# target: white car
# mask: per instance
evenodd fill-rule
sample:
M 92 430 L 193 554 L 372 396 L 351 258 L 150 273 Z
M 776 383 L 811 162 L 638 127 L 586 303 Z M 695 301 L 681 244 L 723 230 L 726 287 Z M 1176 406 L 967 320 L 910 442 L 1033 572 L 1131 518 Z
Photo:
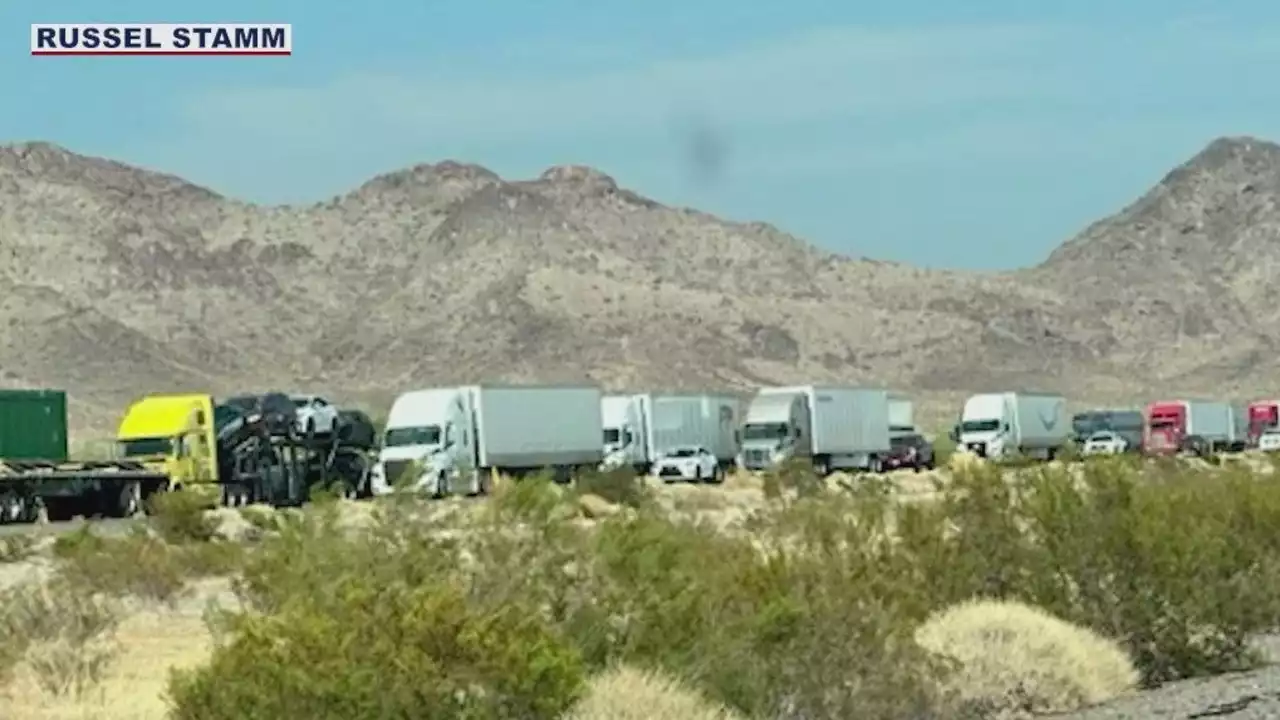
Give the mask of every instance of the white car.
M 668 482 L 679 480 L 686 480 L 696 482 L 718 482 L 722 479 L 718 459 L 702 446 L 687 446 L 674 448 L 662 453 L 652 466 L 651 474 Z
M 1280 450 L 1280 430 L 1267 430 L 1260 435 L 1258 441 L 1258 450 L 1265 452 L 1272 452 Z
M 1124 438 L 1113 432 L 1097 432 L 1087 437 L 1082 451 L 1084 455 L 1091 455 L 1120 454 L 1128 450 L 1128 444 Z
M 322 397 L 314 395 L 292 395 L 291 400 L 296 404 L 296 419 L 298 432 L 306 436 L 332 434 L 337 426 L 339 413 L 338 408 Z

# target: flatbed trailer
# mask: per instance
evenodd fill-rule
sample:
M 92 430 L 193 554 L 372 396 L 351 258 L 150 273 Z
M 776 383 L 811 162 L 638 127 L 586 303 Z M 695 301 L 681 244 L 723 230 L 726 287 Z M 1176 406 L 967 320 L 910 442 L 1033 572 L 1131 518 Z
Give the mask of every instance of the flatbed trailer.
M 149 470 L 143 463 L 124 460 L 55 462 L 49 461 L 23 460 L 19 461 L 0 461 L 0 523 L 17 522 L 35 522 L 42 506 L 51 522 L 69 520 L 76 515 L 116 517 L 128 517 L 141 510 L 143 498 L 167 486 L 168 476 Z

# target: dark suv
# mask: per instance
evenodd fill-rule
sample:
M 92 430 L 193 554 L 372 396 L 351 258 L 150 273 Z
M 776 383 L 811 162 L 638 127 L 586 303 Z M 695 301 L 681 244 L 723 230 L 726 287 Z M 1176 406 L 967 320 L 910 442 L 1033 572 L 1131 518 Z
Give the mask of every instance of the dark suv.
M 896 436 L 890 438 L 890 453 L 883 459 L 882 466 L 886 471 L 890 470 L 910 468 L 918 472 L 924 469 L 933 469 L 935 465 L 934 453 L 931 443 L 918 433 L 910 433 Z

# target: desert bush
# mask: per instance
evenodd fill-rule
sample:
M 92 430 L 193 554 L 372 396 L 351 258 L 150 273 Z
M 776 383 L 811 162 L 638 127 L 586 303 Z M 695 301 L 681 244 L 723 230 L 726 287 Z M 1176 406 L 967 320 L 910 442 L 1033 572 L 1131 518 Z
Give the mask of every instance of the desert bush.
M 944 467 L 948 466 L 951 456 L 957 449 L 957 442 L 946 435 L 935 435 L 931 441 L 936 467 Z
M 451 585 L 411 587 L 403 582 L 385 587 L 351 579 L 334 588 L 335 598 L 323 604 L 302 601 L 277 615 L 242 614 L 230 622 L 230 642 L 216 649 L 208 666 L 173 676 L 170 687 L 176 720 L 236 720 L 247 717 L 318 720 L 364 717 L 480 718 L 556 718 L 579 697 L 584 678 L 580 657 L 540 616 L 515 605 L 488 607 L 470 601 L 462 587 Z
M 756 538 L 728 537 L 705 525 L 675 522 L 651 512 L 605 523 L 594 540 L 594 598 L 609 630 L 608 648 L 599 646 L 605 635 L 598 631 L 577 639 L 592 659 L 662 668 L 695 683 L 712 698 L 750 716 L 894 718 L 939 707 L 944 699 L 932 692 L 928 679 L 933 669 L 910 640 L 910 614 L 898 605 L 911 590 L 888 579 L 895 573 L 879 566 L 881 542 L 864 543 L 874 531 L 856 522 L 839 524 L 823 514 L 828 506 L 815 500 L 788 506 L 782 513 L 812 513 L 811 522 L 790 522 L 787 527 L 806 528 L 803 537 Z
M 23 561 L 35 554 L 38 543 L 36 536 L 28 534 L 18 534 L 0 537 L 0 563 L 14 563 Z
M 652 499 L 644 483 L 644 478 L 639 476 L 630 468 L 619 468 L 605 471 L 589 470 L 578 473 L 574 479 L 575 492 L 581 495 L 589 494 L 598 496 L 614 504 L 637 508 Z
M 1003 716 L 1020 713 L 1064 712 L 1104 701 L 1133 689 L 1139 677 L 1133 663 L 1117 643 L 1023 603 L 980 600 L 962 603 L 935 613 L 916 632 L 916 641 L 936 657 L 954 666 L 946 682 L 962 702 L 982 715 Z
M 16 666 L 25 661 L 43 689 L 53 695 L 80 694 L 97 683 L 116 654 L 114 635 L 122 614 L 120 605 L 112 599 L 93 593 L 79 585 L 56 579 L 49 583 L 32 583 L 0 590 L 0 685 L 7 681 Z
M 59 559 L 57 573 L 69 584 L 80 586 L 91 592 L 99 592 L 116 597 L 129 595 L 148 600 L 170 603 L 176 599 L 185 585 L 185 573 L 177 557 L 165 542 L 148 534 L 144 529 L 136 529 L 124 538 L 105 538 L 93 532 L 91 525 L 87 524 L 73 533 L 60 537 L 55 543 L 54 550 Z
M 52 548 L 58 561 L 56 574 L 71 584 L 116 597 L 128 596 L 170 604 L 180 596 L 190 579 L 230 574 L 242 564 L 244 550 L 234 543 L 218 541 L 172 545 L 155 536 L 146 524 L 135 524 L 123 537 L 105 537 L 94 532 L 92 524 L 86 524 L 75 531 L 58 537 Z
M 208 501 L 199 493 L 182 490 L 154 494 L 147 500 L 151 524 L 165 541 L 172 543 L 197 542 L 207 542 L 214 538 L 218 530 L 218 519 L 208 513 Z
M 821 494 L 826 488 L 825 479 L 815 473 L 810 458 L 792 457 L 777 465 L 769 468 L 762 473 L 763 491 L 766 498 L 773 500 L 782 498 L 790 494 L 800 497 L 811 497 Z
M 1178 466 L 1137 470 L 1125 460 L 1091 462 L 1077 470 L 1052 466 L 1019 472 L 1015 478 L 989 465 L 958 470 L 937 505 L 903 508 L 899 516 L 900 551 L 910 556 L 920 580 L 936 603 L 950 604 L 978 596 L 1026 601 L 1108 637 L 1122 638 L 1148 684 L 1247 666 L 1254 661 L 1248 646 L 1249 635 L 1273 626 L 1280 615 L 1280 565 L 1277 561 L 1280 539 L 1269 528 L 1280 526 L 1280 489 L 1241 470 L 1192 473 Z
M 1009 471 L 988 463 L 960 467 L 932 502 L 898 503 L 888 478 L 862 477 L 844 493 L 831 493 L 801 465 L 769 474 L 778 498 L 753 517 L 749 533 L 727 533 L 711 525 L 670 516 L 655 502 L 643 501 L 594 524 L 579 519 L 579 492 L 565 492 L 546 477 L 499 485 L 485 503 L 425 501 L 413 493 L 378 499 L 369 527 L 343 528 L 333 502 L 272 520 L 272 532 L 244 559 L 237 589 L 251 614 L 221 616 L 228 643 L 205 673 L 184 679 L 188 718 L 276 712 L 286 691 L 310 698 L 301 706 L 319 714 L 360 710 L 333 699 L 374 667 L 396 662 L 392 644 L 422 632 L 424 620 L 501 627 L 505 639 L 531 656 L 547 650 L 550 665 L 600 673 L 619 665 L 662 671 L 742 716 L 896 718 L 914 716 L 960 717 L 966 709 L 951 692 L 954 668 L 916 643 L 917 629 L 944 608 L 979 597 L 1024 603 L 1122 644 L 1147 683 L 1248 665 L 1248 636 L 1276 625 L 1280 612 L 1280 488 L 1237 467 L 1208 470 L 1114 459 L 1067 467 L 1056 464 Z M 217 708 L 228 715 L 199 716 L 195 708 L 232 677 L 260 677 Z M 469 644 L 460 663 L 493 698 L 520 694 L 494 682 Z M 421 693 L 458 689 L 460 676 L 436 667 Z M 426 672 L 439 657 L 409 643 L 405 667 Z M 386 589 L 378 628 L 362 616 L 375 589 Z M 495 717 L 515 706 L 467 705 L 479 717 Z M 407 679 L 394 679 L 387 703 L 409 692 Z M 507 616 L 525 618 L 538 629 L 505 625 Z M 505 663 L 517 652 L 483 646 Z M 290 680 L 270 663 L 293 662 Z M 525 666 L 504 666 L 517 677 L 531 677 Z M 352 665 L 350 670 L 318 649 L 333 651 Z M 374 702 L 360 689 L 352 702 Z
M 649 720 L 653 718 L 667 718 L 685 720 L 737 720 L 742 716 L 705 698 L 701 694 L 659 671 L 646 671 L 627 666 L 617 666 L 597 675 L 590 680 L 585 694 L 565 717 L 565 720 Z

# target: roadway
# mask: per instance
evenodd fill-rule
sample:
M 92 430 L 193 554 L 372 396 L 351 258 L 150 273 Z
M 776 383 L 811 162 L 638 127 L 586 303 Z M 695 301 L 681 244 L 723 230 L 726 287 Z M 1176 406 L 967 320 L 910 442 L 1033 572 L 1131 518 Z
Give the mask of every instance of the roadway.
M 42 536 L 53 536 L 64 535 L 75 531 L 85 524 L 85 520 L 78 519 L 73 521 L 50 523 L 40 523 L 8 524 L 0 525 L 0 537 L 27 534 Z M 127 534 L 134 519 L 107 518 L 86 521 L 93 526 L 94 532 L 107 537 L 121 537 Z

